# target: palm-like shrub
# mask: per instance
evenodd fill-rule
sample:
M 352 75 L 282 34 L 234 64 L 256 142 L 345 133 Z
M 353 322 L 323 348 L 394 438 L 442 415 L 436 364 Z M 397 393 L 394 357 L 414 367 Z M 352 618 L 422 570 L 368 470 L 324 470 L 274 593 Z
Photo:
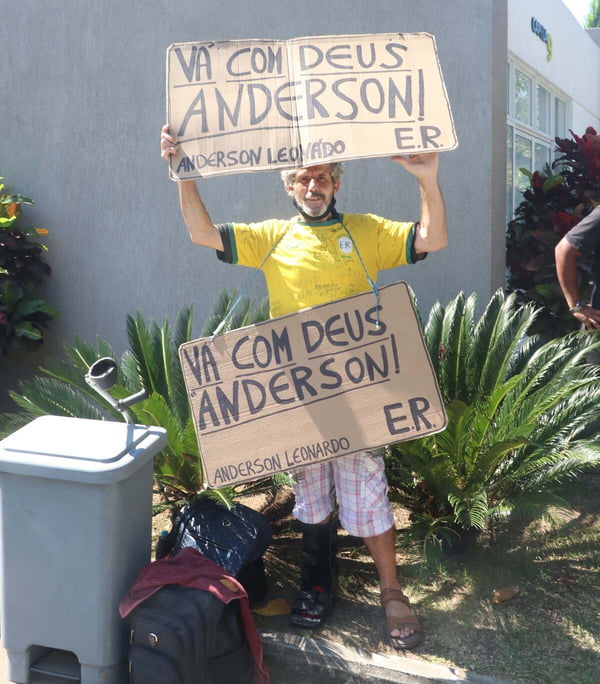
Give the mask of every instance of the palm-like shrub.
M 147 391 L 149 397 L 129 409 L 138 423 L 165 427 L 168 435 L 168 444 L 154 459 L 154 475 L 166 503 L 172 505 L 195 496 L 203 487 L 204 480 L 197 442 L 177 350 L 181 344 L 191 339 L 192 323 L 192 308 L 187 306 L 179 312 L 173 333 L 166 318 L 160 325 L 152 320 L 148 325 L 140 313 L 127 316 L 127 335 L 130 347 L 123 355 L 118 366 L 118 382 L 109 392 L 118 400 L 142 389 Z M 5 436 L 38 416 L 48 414 L 97 419 L 122 419 L 120 414 L 85 382 L 85 376 L 91 364 L 103 356 L 116 359 L 113 350 L 107 342 L 98 337 L 95 347 L 77 338 L 74 345 L 64 345 L 66 360 L 50 359 L 42 369 L 42 374 L 20 384 L 20 391 L 9 393 L 22 411 L 0 416 L 0 436 Z M 267 315 L 265 303 L 257 309 L 248 298 L 243 297 L 226 327 L 232 329 L 265 319 Z M 230 310 L 236 295 L 223 292 L 201 332 L 201 336 L 211 335 Z M 236 493 L 231 487 L 214 492 L 215 496 L 230 501 Z
M 426 550 L 461 539 L 469 538 L 493 519 L 517 513 L 538 515 L 552 505 L 564 506 L 559 486 L 578 473 L 600 463 L 600 444 L 594 439 L 599 427 L 600 368 L 585 363 L 585 356 L 592 344 L 594 333 L 576 332 L 547 343 L 525 336 L 537 314 L 533 305 L 517 306 L 514 294 L 506 297 L 499 291 L 492 298 L 480 319 L 475 321 L 475 294 L 466 299 L 462 293 L 445 308 L 438 304 L 431 311 L 424 333 L 448 414 L 448 429 L 436 435 L 396 445 L 388 450 L 387 462 L 391 496 L 410 509 L 412 526 L 407 539 L 424 541 Z

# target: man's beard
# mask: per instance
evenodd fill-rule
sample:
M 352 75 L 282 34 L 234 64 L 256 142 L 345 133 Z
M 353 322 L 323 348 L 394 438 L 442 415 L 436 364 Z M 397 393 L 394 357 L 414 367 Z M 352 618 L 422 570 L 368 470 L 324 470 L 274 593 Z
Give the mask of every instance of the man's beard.
M 326 217 L 330 213 L 334 211 L 335 199 L 335 195 L 332 195 L 328 204 L 326 197 L 319 195 L 319 196 L 323 197 L 323 201 L 319 205 L 309 204 L 305 202 L 299 202 L 295 196 L 293 202 L 295 206 L 304 218 L 307 220 L 313 219 L 320 220 Z

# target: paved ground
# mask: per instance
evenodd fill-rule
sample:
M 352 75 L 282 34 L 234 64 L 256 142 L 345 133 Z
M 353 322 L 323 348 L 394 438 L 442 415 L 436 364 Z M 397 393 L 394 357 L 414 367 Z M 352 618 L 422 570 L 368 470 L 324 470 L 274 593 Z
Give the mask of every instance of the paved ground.
M 266 662 L 270 670 L 272 684 L 354 684 L 370 683 L 417 684 L 467 682 L 471 684 L 510 684 L 496 679 L 461 670 L 428 663 L 403 656 L 371 653 L 334 644 L 316 637 L 307 637 L 263 631 L 262 636 Z
M 471 684 L 510 684 L 499 680 L 458 669 L 446 667 L 397 655 L 369 653 L 329 642 L 316 636 L 310 637 L 275 631 L 262 631 L 261 636 L 264 648 L 265 660 L 271 674 L 271 684 L 361 684 L 365 683 L 390 684 L 448 684 L 460 682 Z M 78 680 L 65 677 L 59 678 L 37 674 L 31 677 L 29 684 L 67 684 Z M 0 684 L 9 684 L 6 675 L 6 655 L 4 649 L 0 649 Z M 126 684 L 127 678 L 124 670 L 121 684 Z

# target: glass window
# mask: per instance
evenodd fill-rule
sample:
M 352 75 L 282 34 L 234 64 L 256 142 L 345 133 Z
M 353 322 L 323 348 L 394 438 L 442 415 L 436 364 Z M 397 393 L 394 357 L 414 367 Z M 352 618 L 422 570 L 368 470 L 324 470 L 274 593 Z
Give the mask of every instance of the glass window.
M 516 176 L 515 181 L 515 187 L 520 194 L 529 186 L 529 179 L 519 171 L 522 167 L 532 172 L 532 140 L 515 133 L 515 172 Z M 516 203 L 520 201 L 520 197 L 516 197 Z
M 515 118 L 520 121 L 531 126 L 531 79 L 526 76 L 516 68 L 515 70 Z
M 537 89 L 536 125 L 537 129 L 544 133 L 549 134 L 550 130 L 550 92 L 538 84 Z
M 506 137 L 507 147 L 506 180 L 506 214 L 507 222 L 513 218 L 513 157 L 514 153 L 513 136 L 513 127 L 508 124 Z
M 507 78 L 507 120 L 506 143 L 507 147 L 506 170 L 506 203 L 507 221 L 513 217 L 514 208 L 520 203 L 522 191 L 529 187 L 529 179 L 518 170 L 524 168 L 531 172 L 535 170 L 543 171 L 544 167 L 560 155 L 557 151 L 554 142 L 555 137 L 563 138 L 567 136 L 567 102 L 561 99 L 552 86 L 548 86 L 535 76 L 529 76 L 519 68 L 518 64 L 509 59 Z
M 555 129 L 554 133 L 556 137 L 565 137 L 566 133 L 566 104 L 558 98 L 555 98 Z
M 506 105 L 507 110 L 507 114 L 510 114 L 512 106 L 511 105 L 511 65 L 509 61 L 507 64 L 507 78 L 506 82 L 507 90 L 506 97 L 507 107 Z
M 537 170 L 542 171 L 545 165 L 550 163 L 550 157 L 551 151 L 550 147 L 542 143 L 534 142 L 534 169 Z

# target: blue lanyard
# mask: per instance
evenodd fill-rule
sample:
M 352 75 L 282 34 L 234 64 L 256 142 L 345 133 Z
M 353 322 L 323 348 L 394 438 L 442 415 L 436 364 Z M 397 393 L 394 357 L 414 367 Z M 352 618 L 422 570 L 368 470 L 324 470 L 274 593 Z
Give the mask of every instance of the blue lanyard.
M 251 286 L 259 272 L 262 270 L 266 262 L 288 232 L 291 226 L 290 224 L 272 246 L 258 268 L 254 272 L 246 282 L 246 284 L 221 322 L 215 330 L 210 338 L 212 342 L 230 320 L 235 310 L 239 303 L 249 291 Z
M 379 290 L 377 286 L 370 276 L 356 243 L 352 235 L 343 222 L 342 218 L 338 213 L 338 219 L 341 225 L 344 229 L 352 243 L 355 251 L 363 268 L 367 281 L 371 288 L 375 296 L 376 302 L 376 320 L 375 324 L 378 329 L 380 325 L 379 314 L 380 307 L 379 305 L 380 299 Z

